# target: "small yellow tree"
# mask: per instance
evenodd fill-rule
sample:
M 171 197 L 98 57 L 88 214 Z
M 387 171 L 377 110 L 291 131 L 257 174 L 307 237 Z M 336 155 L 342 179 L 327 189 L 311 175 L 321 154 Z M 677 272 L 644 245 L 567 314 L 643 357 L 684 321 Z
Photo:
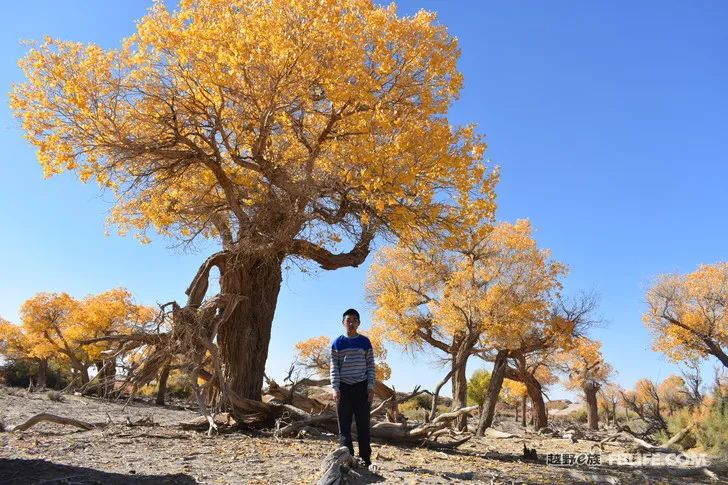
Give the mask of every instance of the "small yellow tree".
M 91 295 L 81 300 L 73 317 L 74 321 L 68 332 L 67 338 L 79 342 L 85 340 L 93 340 L 100 337 L 127 334 L 153 320 L 156 312 L 153 308 L 135 304 L 131 293 L 126 288 L 117 288 L 95 295 Z M 81 345 L 89 362 L 94 363 L 99 373 L 97 377 L 102 393 L 107 396 L 113 388 L 116 372 L 116 360 L 105 358 L 105 352 L 109 350 L 109 341 L 102 341 Z
M 584 393 L 587 410 L 588 427 L 593 430 L 598 430 L 598 410 L 597 393 L 613 374 L 612 366 L 606 363 L 601 352 L 601 343 L 584 337 L 576 338 L 574 347 L 568 352 L 564 353 L 560 356 L 566 367 L 568 375 L 566 387 L 570 389 L 580 389 Z
M 524 383 L 505 378 L 503 381 L 500 395 L 503 402 L 515 409 L 515 420 L 519 421 L 519 407 L 522 411 L 522 419 L 525 426 L 526 400 L 528 394 L 526 385 Z
M 611 421 L 615 426 L 617 423 L 617 406 L 621 399 L 621 393 L 624 391 L 619 384 L 613 382 L 609 382 L 600 387 L 597 398 L 598 400 L 598 406 L 605 416 L 608 425 Z
M 37 364 L 38 367 L 35 384 L 39 387 L 44 388 L 47 384 L 47 377 L 49 366 L 49 359 L 53 353 L 40 346 L 38 346 L 32 337 L 25 334 L 22 327 L 14 324 L 0 317 L 0 355 L 13 360 L 28 360 Z
M 52 356 L 67 361 L 82 385 L 89 382 L 88 368 L 91 364 L 86 354 L 75 339 L 85 336 L 75 323 L 74 314 L 78 311 L 79 305 L 78 301 L 66 293 L 39 293 L 24 302 L 20 310 L 20 316 L 24 332 L 32 341 L 32 353 L 36 355 Z
M 662 275 L 647 294 L 648 309 L 642 319 L 654 336 L 654 349 L 663 352 L 672 360 L 681 361 L 712 356 L 718 359 L 724 366 L 728 368 L 728 313 L 726 309 L 728 302 L 728 263 L 723 262 L 712 265 L 702 265 L 695 271 L 686 275 Z
M 317 336 L 298 343 L 295 346 L 297 353 L 296 360 L 306 368 L 311 370 L 320 376 L 325 378 L 329 376 L 330 368 L 330 361 L 331 339 L 325 336 Z M 387 353 L 380 336 L 377 332 L 360 333 L 368 336 L 372 344 L 375 361 L 375 366 L 376 380 L 381 382 L 388 380 L 391 376 L 391 370 L 389 365 L 385 362 Z

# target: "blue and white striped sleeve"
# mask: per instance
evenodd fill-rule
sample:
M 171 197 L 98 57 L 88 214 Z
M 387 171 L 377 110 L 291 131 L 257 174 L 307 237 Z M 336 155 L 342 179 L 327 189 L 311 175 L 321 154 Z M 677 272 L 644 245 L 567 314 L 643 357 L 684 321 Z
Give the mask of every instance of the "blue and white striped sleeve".
M 340 364 L 339 353 L 334 342 L 331 347 L 330 354 L 330 380 L 332 388 L 339 391 L 340 377 Z
M 371 343 L 366 351 L 366 361 L 367 371 L 368 389 L 370 390 L 374 389 L 375 385 L 375 366 L 373 350 Z

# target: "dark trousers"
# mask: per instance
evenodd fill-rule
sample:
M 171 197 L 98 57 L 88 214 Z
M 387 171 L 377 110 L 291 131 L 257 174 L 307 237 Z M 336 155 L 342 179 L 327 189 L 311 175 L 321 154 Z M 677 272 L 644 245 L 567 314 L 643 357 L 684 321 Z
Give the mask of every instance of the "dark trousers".
M 352 456 L 354 456 L 354 452 L 351 433 L 352 415 L 356 422 L 359 451 L 359 456 L 364 460 L 368 462 L 371 456 L 370 437 L 370 404 L 368 400 L 368 394 L 367 381 L 363 381 L 358 383 L 349 385 L 350 384 L 340 383 L 340 399 L 337 405 L 337 414 L 339 429 L 339 442 L 341 446 L 346 446 L 349 450 Z

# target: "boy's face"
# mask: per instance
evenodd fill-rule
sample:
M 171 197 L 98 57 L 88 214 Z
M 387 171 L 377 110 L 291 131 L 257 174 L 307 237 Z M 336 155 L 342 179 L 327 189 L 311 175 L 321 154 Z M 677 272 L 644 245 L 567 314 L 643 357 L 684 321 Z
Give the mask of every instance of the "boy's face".
M 360 321 L 358 317 L 354 315 L 346 315 L 343 320 L 342 324 L 346 332 L 349 336 L 356 334 L 357 329 L 360 325 Z

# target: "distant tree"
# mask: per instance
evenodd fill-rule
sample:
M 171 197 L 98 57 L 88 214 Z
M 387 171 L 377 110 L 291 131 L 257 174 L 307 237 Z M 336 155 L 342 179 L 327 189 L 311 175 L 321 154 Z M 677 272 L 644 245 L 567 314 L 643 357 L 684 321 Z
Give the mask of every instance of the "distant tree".
M 536 430 L 548 425 L 548 416 L 544 398 L 546 392 L 550 386 L 558 382 L 558 378 L 554 372 L 555 363 L 553 348 L 527 353 L 516 354 L 511 360 L 514 364 L 506 367 L 505 375 L 508 379 L 522 383 L 526 387 L 526 392 L 531 403 L 531 413 L 530 420 Z
M 617 384 L 613 382 L 608 382 L 605 384 L 600 386 L 598 393 L 598 406 L 604 413 L 607 424 L 611 423 L 615 425 L 617 424 L 617 406 L 621 399 L 621 394 L 624 390 Z
M 690 394 L 682 377 L 675 375 L 670 375 L 657 386 L 657 391 L 661 399 L 662 404 L 667 408 L 667 414 L 671 416 L 680 409 L 688 405 Z
M 520 336 L 528 333 L 548 308 L 549 294 L 559 287 L 558 277 L 564 273 L 564 266 L 550 260 L 548 251 L 539 249 L 531 235 L 531 225 L 523 219 L 513 224 L 503 223 L 492 226 L 489 222 L 466 228 L 459 238 L 448 238 L 444 242 L 430 241 L 415 245 L 401 245 L 381 249 L 371 267 L 367 287 L 368 298 L 375 306 L 373 317 L 376 326 L 381 327 L 384 338 L 410 350 L 428 350 L 440 355 L 448 365 L 449 371 L 443 381 L 451 380 L 453 396 L 452 408 L 457 409 L 467 405 L 467 387 L 466 368 L 469 357 L 483 351 L 483 347 L 502 349 L 488 392 L 491 399 L 484 413 L 492 415 L 503 377 L 502 367 L 510 341 L 516 346 Z M 465 418 L 458 420 L 458 427 L 464 430 Z
M 482 369 L 477 369 L 468 381 L 467 391 L 468 401 L 476 404 L 480 407 L 482 407 L 485 399 L 486 391 L 489 386 L 491 375 L 489 371 Z
M 579 389 L 584 393 L 587 410 L 588 427 L 593 430 L 598 430 L 598 404 L 597 393 L 613 374 L 613 367 L 606 362 L 601 352 L 601 343 L 584 337 L 575 340 L 574 348 L 559 355 L 565 365 L 568 376 L 566 387 L 572 389 Z
M 726 310 L 728 303 L 728 263 L 723 262 L 712 265 L 702 265 L 695 271 L 686 275 L 662 275 L 647 294 L 648 309 L 642 319 L 654 336 L 654 349 L 663 352 L 674 361 L 682 361 L 710 356 L 717 358 L 728 369 L 728 314 Z
M 35 377 L 35 385 L 42 388 L 48 385 L 49 359 L 52 353 L 41 347 L 35 345 L 34 340 L 24 333 L 22 328 L 0 317 L 0 354 L 11 362 L 11 367 L 24 373 L 23 379 Z M 10 366 L 6 366 L 4 370 L 11 372 Z
M 622 393 L 622 399 L 627 409 L 635 413 L 646 425 L 644 433 L 646 435 L 662 432 L 667 433 L 668 429 L 667 421 L 665 415 L 665 406 L 656 384 L 649 379 L 641 379 L 636 382 L 634 390 L 626 391 Z
M 131 293 L 127 289 L 117 288 L 95 295 L 90 295 L 79 301 L 79 305 L 74 316 L 74 332 L 80 332 L 83 336 L 76 340 L 88 339 L 92 340 L 99 337 L 114 335 L 127 334 L 142 327 L 154 319 L 156 312 L 153 308 L 136 304 Z M 110 350 L 110 345 L 108 341 L 81 344 L 88 360 L 95 365 L 98 373 L 97 377 L 99 387 L 103 395 L 108 395 L 113 389 L 116 373 L 116 361 L 106 357 L 106 352 Z
M 523 409 L 521 416 L 525 426 L 526 400 L 528 393 L 526 385 L 521 382 L 508 379 L 504 379 L 500 395 L 503 402 L 509 406 L 513 407 L 515 411 L 515 420 L 519 422 L 519 408 Z
M 545 387 L 556 382 L 558 378 L 554 374 L 560 365 L 555 355 L 573 348 L 575 340 L 584 336 L 588 329 L 594 322 L 592 314 L 596 306 L 596 300 L 592 295 L 584 294 L 574 298 L 565 298 L 557 294 L 553 295 L 547 294 L 545 309 L 535 315 L 523 332 L 514 332 L 504 335 L 501 339 L 482 343 L 486 350 L 478 354 L 485 360 L 495 362 L 494 369 L 499 369 L 498 361 L 501 359 L 508 364 L 502 366 L 505 377 L 525 384 L 532 407 L 532 416 L 536 416 L 533 425 L 537 430 L 546 426 L 549 421 L 544 399 Z M 491 413 L 483 413 L 479 425 L 478 432 L 490 425 Z M 507 354 L 507 360 L 502 358 L 503 354 Z M 487 350 L 492 345 L 497 349 Z
M 24 332 L 33 342 L 33 353 L 44 355 L 67 361 L 82 385 L 89 382 L 88 369 L 90 365 L 88 357 L 76 340 L 86 336 L 73 317 L 78 310 L 79 302 L 67 293 L 39 293 L 25 301 L 20 310 L 20 316 Z
M 108 349 L 108 342 L 83 343 L 99 337 L 128 332 L 151 319 L 154 313 L 152 309 L 135 304 L 128 290 L 120 288 L 77 300 L 66 293 L 39 293 L 22 304 L 20 315 L 22 323 L 21 330 L 30 343 L 30 356 L 39 356 L 52 357 L 68 362 L 82 385 L 89 384 L 88 368 L 96 362 L 98 370 L 105 373 L 98 378 L 106 380 L 103 390 L 108 391 L 109 380 L 112 385 L 115 372 L 115 362 L 104 363 L 104 351 Z

